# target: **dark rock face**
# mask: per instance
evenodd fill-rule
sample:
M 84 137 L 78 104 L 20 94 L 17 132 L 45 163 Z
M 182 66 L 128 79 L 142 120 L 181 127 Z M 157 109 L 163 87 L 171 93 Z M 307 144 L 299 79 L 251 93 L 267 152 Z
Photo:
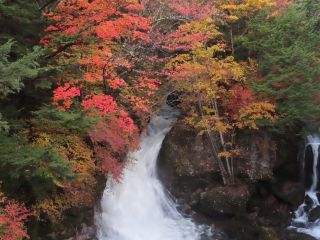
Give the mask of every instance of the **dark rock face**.
M 173 195 L 179 199 L 183 199 L 186 204 L 194 206 L 198 204 L 197 198 L 200 194 L 206 188 L 214 182 L 220 184 L 221 178 L 217 163 L 212 158 L 209 146 L 205 137 L 197 135 L 192 129 L 182 124 L 178 124 L 169 132 L 164 141 L 159 155 L 158 166 L 158 171 L 162 181 Z
M 319 206 L 315 208 L 310 212 L 309 219 L 309 221 L 313 222 L 319 219 L 320 219 L 320 206 Z
M 270 195 L 267 197 L 262 199 L 258 199 L 257 204 L 256 202 L 255 208 L 257 215 L 256 221 L 262 226 L 271 227 L 279 227 L 284 228 L 289 224 L 291 216 L 289 207 L 285 204 L 272 195 Z
M 317 239 L 313 237 L 303 233 L 300 233 L 292 231 L 285 231 L 283 238 L 285 240 L 317 240 Z
M 174 169 L 174 174 L 179 177 L 190 177 L 204 175 L 210 173 L 218 173 L 219 171 L 217 163 L 212 159 L 211 152 L 209 145 L 206 141 L 205 137 L 199 136 L 190 128 L 184 125 L 179 124 L 174 127 L 167 136 L 162 146 L 160 156 L 162 155 L 161 159 L 169 163 Z
M 305 195 L 304 192 L 305 192 L 303 184 L 301 183 L 289 181 L 284 181 L 286 182 L 279 182 L 275 184 L 272 185 L 271 190 L 273 194 L 281 200 L 286 203 L 290 206 L 294 208 L 297 208 L 304 200 Z
M 250 133 L 244 134 L 240 136 L 238 141 L 242 147 L 242 148 L 246 149 L 246 154 L 239 162 L 237 166 L 238 172 L 244 174 L 252 180 L 250 181 L 258 181 L 271 179 L 273 175 L 273 168 L 275 164 L 276 160 L 276 149 L 274 143 L 266 132 L 258 132 L 254 134 Z
M 291 177 L 294 175 L 298 176 L 296 156 L 291 159 L 276 159 L 276 148 L 268 132 L 241 132 L 238 141 L 246 154 L 235 161 L 235 172 L 237 176 L 237 184 L 230 186 L 223 186 L 217 163 L 212 156 L 210 146 L 205 136 L 199 136 L 193 129 L 178 122 L 166 137 L 160 152 L 158 164 L 161 178 L 171 193 L 178 199 L 184 209 L 188 212 L 196 211 L 210 217 L 214 224 L 221 227 L 227 233 L 231 239 L 244 240 L 294 240 L 298 233 L 284 232 L 291 220 L 291 211 L 301 204 L 304 198 L 304 186 Z M 300 235 L 306 240 L 314 239 L 304 235 Z M 281 172 L 290 169 L 290 174 Z M 282 156 L 291 156 L 290 154 L 282 153 Z M 290 152 L 289 150 L 282 149 L 282 152 Z
M 232 216 L 239 215 L 246 212 L 246 205 L 249 199 L 250 195 L 249 191 L 248 186 L 243 184 L 243 185 L 224 186 L 214 187 L 208 189 L 200 194 L 199 208 L 203 213 L 213 217 L 221 215 L 225 215 Z

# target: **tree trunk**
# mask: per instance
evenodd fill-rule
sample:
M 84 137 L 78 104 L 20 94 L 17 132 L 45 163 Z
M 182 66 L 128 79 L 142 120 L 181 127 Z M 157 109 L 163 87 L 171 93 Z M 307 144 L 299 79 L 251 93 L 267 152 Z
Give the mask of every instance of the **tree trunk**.
M 212 154 L 215 159 L 217 160 L 220 171 L 223 181 L 224 185 L 226 185 L 230 184 L 230 179 L 228 176 L 228 174 L 225 168 L 222 160 L 219 156 L 219 150 L 217 146 L 215 144 L 214 138 L 210 130 L 206 129 L 206 133 L 208 137 L 211 147 Z M 198 98 L 198 105 L 201 117 L 205 116 L 204 115 L 202 105 L 200 100 Z
M 231 43 L 232 55 L 233 57 L 235 53 L 234 46 L 233 32 L 232 25 L 230 28 L 230 33 Z
M 227 174 L 228 172 L 230 182 L 233 183 L 234 183 L 233 168 L 231 159 L 229 157 L 225 157 L 227 169 Z M 226 143 L 224 135 L 222 131 L 218 131 L 219 133 L 221 144 L 222 147 L 224 152 L 227 152 L 228 150 L 226 146 Z M 212 100 L 212 106 L 215 112 L 215 115 L 218 117 L 220 117 L 219 110 L 218 106 L 217 101 L 215 98 L 213 102 Z

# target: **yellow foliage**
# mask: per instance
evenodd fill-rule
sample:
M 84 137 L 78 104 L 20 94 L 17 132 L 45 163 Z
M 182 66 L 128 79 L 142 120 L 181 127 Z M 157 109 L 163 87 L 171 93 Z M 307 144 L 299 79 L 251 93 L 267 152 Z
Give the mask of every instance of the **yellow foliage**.
M 39 202 L 32 207 L 33 211 L 35 215 L 39 218 L 40 218 L 41 213 L 44 213 L 49 219 L 52 223 L 56 223 L 62 220 L 63 214 L 63 212 L 71 207 L 71 202 L 69 198 L 68 200 L 68 197 L 64 195 L 55 195 L 50 198 L 42 200 L 43 201 Z
M 275 114 L 276 110 L 276 108 L 274 104 L 267 102 L 255 102 L 243 107 L 240 109 L 238 119 L 236 119 L 236 126 L 241 129 L 247 127 L 251 129 L 258 129 L 257 124 L 256 124 L 258 120 L 268 120 L 273 122 L 277 119 Z
M 1 192 L 0 193 L 0 204 L 4 203 L 6 200 L 6 199 L 5 195 Z
M 235 148 L 233 149 L 232 149 L 228 151 L 222 151 L 217 155 L 221 158 L 233 158 L 239 156 L 241 154 L 241 150 L 239 148 Z
M 267 9 L 273 7 L 274 5 L 271 0 L 245 0 L 241 1 L 237 0 L 228 0 L 227 3 L 221 4 L 220 7 L 223 10 L 228 12 L 227 20 L 231 23 L 238 21 L 241 17 L 250 17 L 254 15 L 257 12 L 263 9 Z
M 60 182 L 55 185 L 59 187 L 59 194 L 55 194 L 37 203 L 34 207 L 35 212 L 40 216 L 40 213 L 44 213 L 52 222 L 56 222 L 60 221 L 64 211 L 72 207 L 89 207 L 93 205 L 94 201 L 96 181 L 95 176 L 96 170 L 95 161 L 92 149 L 87 145 L 82 137 L 72 134 L 59 132 L 56 132 L 48 126 L 43 128 L 33 129 L 32 134 L 33 144 L 45 147 L 48 147 L 58 152 L 64 159 L 72 164 L 72 172 L 75 174 L 76 178 L 67 182 Z
M 38 134 L 36 138 L 35 138 L 33 142 L 35 142 L 33 143 L 42 147 L 46 147 L 50 145 L 51 142 L 52 144 L 52 139 L 50 135 L 46 133 L 42 132 Z

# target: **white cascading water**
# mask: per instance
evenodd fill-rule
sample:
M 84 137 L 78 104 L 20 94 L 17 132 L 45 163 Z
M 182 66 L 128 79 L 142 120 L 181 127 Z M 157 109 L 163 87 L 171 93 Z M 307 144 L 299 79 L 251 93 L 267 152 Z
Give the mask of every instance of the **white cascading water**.
M 320 203 L 319 203 L 317 187 L 318 187 L 318 164 L 320 141 L 320 136 L 308 136 L 305 151 L 307 147 L 311 147 L 313 155 L 312 178 L 312 182 L 311 186 L 305 193 L 305 200 L 298 208 L 294 214 L 294 218 L 292 221 L 292 225 L 288 228 L 307 234 L 316 238 L 320 240 L 320 219 L 314 220 L 316 221 L 311 221 L 309 217 L 313 210 L 320 207 Z M 309 199 L 309 204 L 306 200 Z
M 128 158 L 131 163 L 125 168 L 120 184 L 109 177 L 101 202 L 101 212 L 96 214 L 97 236 L 98 240 L 193 240 L 208 239 L 211 234 L 211 228 L 204 226 L 199 226 L 193 223 L 191 219 L 183 217 L 177 210 L 177 206 L 173 200 L 169 197 L 157 176 L 156 167 L 157 158 L 163 141 L 176 119 L 176 113 L 172 112 L 171 108 L 167 106 L 161 111 L 160 115 L 154 118 L 150 123 L 147 130 L 141 137 L 140 150 L 129 154 Z

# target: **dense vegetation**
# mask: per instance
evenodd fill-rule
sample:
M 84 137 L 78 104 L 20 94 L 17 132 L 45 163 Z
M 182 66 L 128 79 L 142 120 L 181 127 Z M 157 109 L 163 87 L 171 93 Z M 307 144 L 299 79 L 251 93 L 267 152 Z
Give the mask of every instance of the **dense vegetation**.
M 62 221 L 64 212 L 71 208 L 93 207 L 98 176 L 111 173 L 120 181 L 126 153 L 137 148 L 140 133 L 146 125 L 151 115 L 156 112 L 165 92 L 169 89 L 177 93 L 185 122 L 195 128 L 201 134 L 206 134 L 212 145 L 212 161 L 218 161 L 224 185 L 236 183 L 233 167 L 234 159 L 240 159 L 244 154 L 237 141 L 237 134 L 242 131 L 258 131 L 266 128 L 281 134 L 290 131 L 302 130 L 301 126 L 318 127 L 320 115 L 319 91 L 320 57 L 320 9 L 317 0 L 282 1 L 264 0 L 238 0 L 212 1 L 190 0 L 160 1 L 110 0 L 14 1 L 0 0 L 0 108 L 0 239 L 7 240 L 21 239 L 27 236 L 23 222 L 32 215 L 38 219 L 56 224 Z

